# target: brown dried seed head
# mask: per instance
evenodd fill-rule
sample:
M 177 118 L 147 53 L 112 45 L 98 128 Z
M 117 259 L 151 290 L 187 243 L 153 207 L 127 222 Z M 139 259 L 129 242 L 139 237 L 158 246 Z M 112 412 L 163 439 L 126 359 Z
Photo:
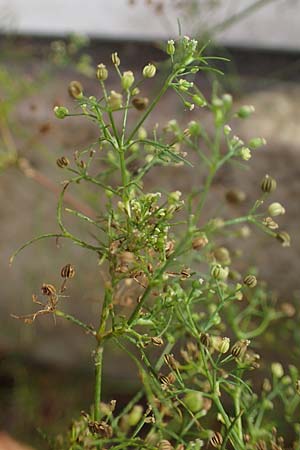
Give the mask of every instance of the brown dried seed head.
M 267 445 L 265 441 L 261 440 L 260 440 L 256 443 L 255 448 L 257 450 L 267 450 Z
M 232 356 L 236 357 L 234 358 L 238 358 L 241 356 L 246 352 L 247 348 L 250 343 L 250 341 L 245 339 L 241 339 L 243 340 L 238 341 L 232 346 L 231 351 Z
M 205 346 L 205 347 L 209 347 L 210 343 L 210 337 L 208 333 L 201 333 L 200 336 L 200 340 L 201 344 Z
M 132 252 L 126 251 L 123 252 L 119 254 L 119 258 L 121 265 L 132 263 L 135 261 L 135 256 Z
M 201 236 L 195 238 L 192 242 L 192 248 L 195 250 L 199 250 L 203 248 L 208 244 L 208 240 L 206 236 L 205 235 L 201 235 Z
M 89 430 L 94 434 L 98 434 L 103 437 L 108 439 L 112 437 L 113 433 L 112 427 L 105 422 L 103 421 L 99 422 L 95 422 L 91 421 L 88 424 Z
M 262 222 L 263 225 L 272 230 L 278 229 L 279 225 L 274 221 L 272 217 L 267 217 L 263 219 Z
M 296 310 L 293 304 L 287 302 L 283 302 L 280 306 L 281 311 L 288 317 L 292 317 L 296 314 Z
M 244 279 L 243 281 L 245 285 L 246 285 L 250 288 L 254 288 L 257 284 L 257 280 L 255 276 L 253 275 L 247 275 Z
M 164 358 L 165 362 L 171 369 L 176 370 L 178 369 L 179 363 L 175 358 L 173 354 L 167 354 L 163 356 L 165 357 Z
M 69 95 L 73 98 L 76 99 L 80 98 L 83 94 L 83 88 L 80 82 L 76 81 L 71 81 L 68 88 Z
M 232 189 L 228 191 L 227 191 L 225 195 L 226 200 L 230 203 L 233 204 L 237 204 L 242 202 L 245 201 L 246 197 L 246 193 L 238 189 Z
M 158 449 L 161 450 L 173 450 L 173 446 L 171 444 L 168 440 L 161 440 L 158 444 Z
M 61 270 L 61 277 L 64 278 L 73 278 L 75 275 L 75 270 L 73 266 L 70 264 L 66 264 Z
M 216 432 L 211 438 L 209 442 L 211 446 L 217 448 L 221 446 L 223 442 L 223 438 L 221 434 L 222 433 Z
M 56 162 L 57 166 L 61 168 L 65 168 L 66 167 L 70 164 L 68 159 L 64 156 L 61 157 L 56 160 Z
M 56 295 L 56 289 L 53 285 L 49 284 L 43 284 L 41 288 L 42 294 L 47 296 L 51 296 Z
M 289 247 L 291 242 L 291 238 L 289 234 L 285 231 L 281 231 L 277 233 L 276 237 L 281 243 L 283 247 Z
M 147 108 L 149 102 L 148 98 L 144 97 L 137 97 L 132 100 L 132 104 L 137 110 L 141 111 Z
M 154 346 L 162 346 L 164 343 L 163 339 L 160 337 L 151 337 L 151 341 Z

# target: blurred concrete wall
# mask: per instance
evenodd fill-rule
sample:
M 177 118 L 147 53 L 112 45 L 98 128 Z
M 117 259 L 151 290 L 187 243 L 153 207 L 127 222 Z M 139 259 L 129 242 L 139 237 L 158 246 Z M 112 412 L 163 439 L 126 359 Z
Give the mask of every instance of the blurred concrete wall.
M 86 34 L 102 38 L 147 40 L 162 39 L 178 35 L 177 19 L 180 19 L 183 34 L 192 35 L 203 34 L 216 27 L 214 33 L 219 43 L 226 45 L 281 49 L 300 50 L 300 0 L 185 0 L 180 2 L 173 0 L 109 0 L 88 0 L 84 2 L 79 0 L 0 0 L 0 26 L 25 34 L 59 35 L 73 32 Z

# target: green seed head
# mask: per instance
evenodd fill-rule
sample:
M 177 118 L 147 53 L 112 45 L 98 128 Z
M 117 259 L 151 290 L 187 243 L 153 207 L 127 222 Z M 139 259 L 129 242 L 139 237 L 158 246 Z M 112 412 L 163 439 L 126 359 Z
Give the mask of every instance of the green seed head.
M 142 73 L 145 79 L 146 78 L 153 78 L 155 75 L 157 70 L 155 65 L 150 63 L 143 68 L 143 69 Z
M 128 91 L 133 84 L 134 82 L 134 75 L 132 71 L 127 71 L 123 73 L 123 75 L 121 79 L 121 83 L 122 87 L 125 91 Z
M 266 193 L 270 193 L 276 190 L 277 184 L 276 180 L 269 176 L 270 175 L 265 175 L 261 182 L 261 190 Z
M 103 64 L 99 64 L 97 67 L 96 75 L 98 80 L 101 81 L 105 81 L 108 77 L 108 70 L 107 70 L 105 65 Z

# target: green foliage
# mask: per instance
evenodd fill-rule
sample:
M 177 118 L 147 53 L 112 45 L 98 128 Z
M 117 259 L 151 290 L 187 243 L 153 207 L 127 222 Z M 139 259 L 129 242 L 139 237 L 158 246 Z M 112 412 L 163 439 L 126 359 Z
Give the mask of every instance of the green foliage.
M 30 323 L 38 316 L 49 313 L 70 321 L 80 327 L 95 340 L 95 394 L 91 410 L 74 423 L 65 439 L 58 439 L 57 448 L 74 450 L 102 448 L 125 449 L 131 448 L 156 449 L 200 449 L 207 445 L 223 449 L 284 449 L 282 438 L 277 436 L 276 426 L 282 427 L 272 409 L 281 401 L 283 414 L 287 422 L 294 427 L 295 449 L 299 449 L 299 372 L 293 365 L 287 373 L 279 363 L 273 364 L 261 388 L 256 387 L 253 376 L 261 364 L 256 343 L 249 340 L 259 337 L 274 320 L 283 319 L 287 314 L 272 303 L 270 294 L 251 268 L 243 276 L 236 270 L 237 256 L 224 246 L 228 236 L 248 236 L 250 224 L 286 246 L 290 244 L 290 238 L 269 215 L 264 203 L 271 191 L 263 179 L 260 197 L 243 216 L 225 220 L 213 216 L 205 220 L 208 195 L 215 176 L 225 164 L 233 162 L 244 165 L 265 141 L 256 137 L 245 143 L 231 132 L 230 124 L 236 120 L 245 120 L 254 110 L 248 105 L 236 111 L 230 94 L 220 95 L 216 84 L 209 101 L 195 84 L 195 73 L 203 71 L 220 72 L 209 64 L 219 59 L 205 56 L 197 41 L 185 37 L 174 43 L 169 41 L 166 48 L 169 59 L 169 72 L 159 92 L 150 102 L 135 102 L 143 83 L 156 74 L 155 66 L 142 68 L 140 76 L 129 71 L 121 72 L 121 62 L 116 53 L 112 55 L 113 66 L 120 78 L 120 92 L 108 91 L 109 71 L 103 64 L 98 65 L 97 74 L 101 90 L 100 96 L 87 96 L 81 88 L 76 90 L 76 108 L 74 114 L 63 107 L 55 110 L 56 117 L 65 120 L 72 116 L 80 116 L 93 122 L 100 130 L 97 142 L 75 154 L 73 163 L 63 156 L 57 162 L 66 180 L 58 202 L 57 215 L 59 232 L 38 236 L 35 240 L 51 237 L 71 239 L 74 243 L 94 253 L 105 274 L 103 303 L 99 307 L 98 323 L 93 327 L 60 310 L 60 297 L 76 271 L 69 265 L 61 270 L 62 286 L 43 285 L 42 290 L 46 303 L 33 299 L 42 307 L 36 314 L 16 317 Z M 122 410 L 114 400 L 107 404 L 102 403 L 102 380 L 103 358 L 108 340 L 123 351 L 136 364 L 141 383 L 140 390 Z M 161 129 L 155 126 L 150 133 L 145 128 L 147 119 L 158 105 L 167 90 L 173 90 L 179 97 L 185 109 L 207 108 L 211 116 L 211 123 L 207 128 L 195 118 L 183 129 L 173 118 Z M 184 198 L 176 188 L 170 192 L 145 192 L 144 179 L 151 170 L 163 170 L 168 166 L 186 166 L 187 172 L 205 168 L 205 180 Z M 93 217 L 63 207 L 64 195 L 73 185 L 84 182 L 94 185 L 106 202 L 106 208 Z M 85 226 L 94 228 L 90 242 L 75 236 L 64 224 L 64 212 L 74 214 Z M 226 195 L 230 202 L 244 201 L 243 192 L 232 191 Z M 140 115 L 134 125 L 130 120 L 130 113 L 136 103 Z M 124 304 L 128 307 L 128 314 L 124 315 Z M 159 346 L 160 352 L 152 351 Z

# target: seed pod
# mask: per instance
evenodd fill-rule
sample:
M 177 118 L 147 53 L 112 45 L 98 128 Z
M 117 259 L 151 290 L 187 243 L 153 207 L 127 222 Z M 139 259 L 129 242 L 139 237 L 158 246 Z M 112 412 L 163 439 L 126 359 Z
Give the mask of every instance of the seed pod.
M 150 63 L 149 62 L 143 69 L 142 73 L 145 78 L 153 78 L 155 75 L 157 70 L 155 65 Z
M 264 145 L 266 145 L 266 139 L 262 138 L 254 138 L 250 140 L 248 144 L 252 149 L 256 149 Z
M 132 100 L 132 104 L 137 110 L 141 111 L 145 109 L 148 105 L 149 101 L 148 98 L 144 97 L 137 97 Z
M 223 438 L 220 432 L 216 432 L 211 438 L 209 442 L 209 443 L 212 447 L 217 448 L 221 446 L 223 442 Z
M 99 64 L 97 67 L 96 76 L 99 81 L 105 81 L 108 77 L 108 71 L 105 65 L 103 64 Z
M 173 446 L 171 444 L 168 440 L 161 440 L 158 444 L 158 449 L 161 450 L 173 450 Z
M 258 450 L 267 450 L 267 446 L 265 441 L 261 440 L 259 440 L 255 445 L 255 449 Z
M 253 275 L 247 275 L 246 277 L 245 275 L 244 281 L 243 279 L 244 284 L 248 286 L 250 288 L 254 288 L 257 284 L 257 280 L 255 276 Z
M 241 190 L 237 189 L 232 189 L 228 191 L 227 191 L 225 195 L 226 200 L 230 203 L 233 204 L 237 204 L 242 202 L 245 201 L 246 197 L 246 193 Z
M 53 285 L 49 284 L 43 284 L 41 288 L 42 294 L 46 296 L 52 296 L 56 295 L 56 289 Z
M 120 59 L 117 52 L 113 52 L 115 53 L 112 53 L 111 58 L 113 64 L 118 67 L 120 64 Z
M 56 117 L 56 118 L 60 119 L 64 119 L 67 115 L 68 117 L 69 112 L 68 108 L 67 108 L 63 106 L 55 106 L 54 109 L 54 113 Z
M 173 354 L 168 354 L 164 355 L 164 360 L 165 362 L 171 369 L 176 370 L 178 369 L 179 363 L 175 358 Z
M 134 75 L 132 71 L 125 71 L 122 76 L 121 81 L 122 88 L 126 91 L 130 89 L 134 82 Z
M 265 175 L 261 182 L 261 190 L 266 193 L 270 193 L 276 190 L 277 184 L 276 180 L 269 176 L 270 175 Z
M 170 385 L 170 381 L 168 376 L 163 375 L 159 377 L 159 380 L 162 386 L 162 387 L 166 388 Z
M 208 333 L 201 333 L 200 336 L 200 341 L 203 346 L 208 347 L 209 347 L 210 343 L 210 337 Z
M 252 105 L 245 105 L 241 107 L 237 113 L 237 116 L 241 118 L 246 118 L 250 116 L 255 110 L 254 106 Z
M 278 239 L 281 243 L 283 247 L 289 247 L 291 242 L 291 239 L 289 234 L 285 231 L 281 231 L 276 234 L 277 241 Z
M 67 278 L 73 278 L 75 275 L 75 271 L 74 267 L 70 264 L 66 264 L 61 270 L 61 277 L 66 279 Z
M 295 389 L 296 387 L 296 391 L 300 396 L 300 380 L 297 380 L 296 382 Z
M 218 351 L 223 354 L 227 353 L 229 349 L 230 345 L 230 339 L 227 337 L 223 337 L 218 348 Z
M 167 44 L 166 53 L 171 56 L 174 55 L 175 51 L 175 49 L 174 40 L 168 40 Z
M 248 346 L 250 343 L 250 341 L 245 339 L 243 339 L 241 340 L 236 342 L 233 346 L 231 350 L 231 354 L 236 358 L 238 358 L 243 355 L 246 351 Z
M 216 260 L 221 264 L 226 265 L 226 266 L 231 264 L 231 260 L 229 251 L 227 248 L 223 247 L 219 247 L 214 250 L 213 254 Z
M 278 229 L 279 227 L 279 225 L 271 218 L 273 217 L 267 217 L 263 219 L 262 222 L 263 225 L 272 230 Z
M 189 392 L 184 396 L 183 401 L 185 405 L 191 412 L 196 413 L 203 409 L 203 397 L 201 393 L 202 392 L 196 391 L 195 390 Z
M 125 251 L 119 254 L 119 258 L 121 265 L 128 264 L 135 262 L 135 257 L 134 253 L 127 251 Z
M 111 90 L 110 95 L 109 94 L 107 103 L 109 107 L 113 110 L 115 110 L 121 108 L 122 106 L 123 97 L 122 94 L 115 92 L 117 91 Z
M 229 271 L 228 267 L 223 267 L 219 264 L 214 264 L 211 269 L 211 276 L 217 280 L 224 281 L 227 279 Z
M 56 162 L 57 166 L 61 168 L 64 168 L 68 166 L 69 164 L 69 160 L 64 156 L 61 157 L 56 160 Z
M 159 347 L 163 345 L 164 343 L 163 339 L 160 337 L 151 337 L 151 341 L 154 346 L 158 346 Z
M 268 211 L 270 215 L 270 216 L 274 217 L 276 216 L 285 214 L 285 209 L 279 202 L 275 202 L 270 205 L 269 204 Z
M 203 248 L 208 244 L 208 240 L 205 234 L 202 234 L 202 235 L 193 239 L 192 244 L 192 248 L 195 250 L 199 250 Z
M 80 82 L 76 81 L 71 81 L 69 85 L 68 90 L 70 96 L 75 99 L 82 97 L 83 93 L 83 88 Z

